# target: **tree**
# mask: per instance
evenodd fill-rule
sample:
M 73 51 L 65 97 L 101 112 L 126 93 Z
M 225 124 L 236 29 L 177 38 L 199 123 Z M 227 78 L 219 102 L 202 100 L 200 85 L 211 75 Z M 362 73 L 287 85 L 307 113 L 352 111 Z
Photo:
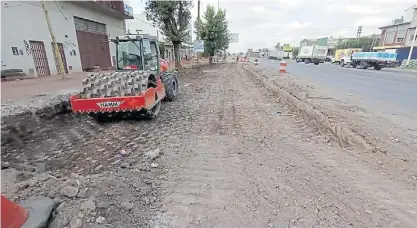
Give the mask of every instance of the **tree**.
M 157 43 L 159 44 L 159 50 L 161 58 L 165 58 L 165 42 L 161 41 Z
M 372 46 L 373 42 L 373 38 L 363 38 L 355 39 L 357 38 L 352 38 L 342 42 L 341 42 L 337 45 L 336 49 L 340 49 L 355 48 L 362 48 L 364 52 L 365 51 L 371 51 Z
M 298 47 L 294 47 L 292 52 L 292 56 L 295 57 L 299 54 L 299 48 Z
M 280 48 L 280 42 L 279 42 L 275 45 L 275 49 L 279 50 Z
M 209 60 L 210 64 L 212 62 L 212 58 L 214 54 L 220 51 L 224 51 L 228 48 L 229 44 L 229 38 L 228 23 L 226 19 L 226 10 L 219 10 L 216 12 L 213 6 L 208 5 L 203 17 L 204 21 L 198 20 L 195 22 L 195 26 L 196 30 L 199 34 L 201 39 L 204 40 L 205 50 L 210 57 Z
M 170 40 L 174 46 L 175 60 L 175 64 L 177 68 L 181 68 L 181 58 L 180 54 L 181 44 L 183 42 L 187 39 L 188 35 L 188 26 L 190 22 L 191 18 L 191 9 L 193 6 L 192 1 L 159 1 L 147 0 L 145 8 L 147 19 L 153 21 L 154 25 L 159 27 L 163 32 Z

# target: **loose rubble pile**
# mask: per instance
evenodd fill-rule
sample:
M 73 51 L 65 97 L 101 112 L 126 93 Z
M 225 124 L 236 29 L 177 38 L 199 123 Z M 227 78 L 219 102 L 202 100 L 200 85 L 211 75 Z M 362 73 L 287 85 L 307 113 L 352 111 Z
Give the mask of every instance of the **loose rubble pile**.
M 150 220 L 150 216 L 158 206 L 159 182 L 165 178 L 161 161 L 166 139 L 171 135 L 183 134 L 179 131 L 186 130 L 186 125 L 181 120 L 190 119 L 189 109 L 181 107 L 182 101 L 166 103 L 158 119 L 151 121 L 124 121 L 101 124 L 86 116 L 80 116 L 67 112 L 68 98 L 74 91 L 65 91 L 64 94 L 48 94 L 24 101 L 2 104 L 2 178 L 2 192 L 9 199 L 17 203 L 42 196 L 53 200 L 56 207 L 51 217 L 49 227 L 101 227 L 105 226 L 118 227 L 145 227 Z M 184 77 L 188 74 L 194 74 L 199 70 L 187 69 L 179 74 Z
M 57 94 L 45 94 L 36 96 L 30 99 L 21 101 L 7 102 L 1 105 L 1 131 L 2 145 L 9 143 L 14 143 L 23 144 L 22 138 L 23 138 L 42 127 L 43 124 L 57 115 L 70 111 L 69 106 L 69 97 L 76 91 L 72 90 L 62 91 Z

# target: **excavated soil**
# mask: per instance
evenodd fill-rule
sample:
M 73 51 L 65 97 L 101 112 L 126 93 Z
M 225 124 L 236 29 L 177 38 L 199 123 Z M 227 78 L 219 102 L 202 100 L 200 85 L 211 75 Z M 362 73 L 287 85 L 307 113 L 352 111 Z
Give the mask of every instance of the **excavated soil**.
M 417 197 L 416 190 L 400 180 L 392 178 L 356 156 L 356 151 L 340 148 L 337 142 L 313 128 L 275 96 L 258 83 L 238 64 L 229 63 L 186 70 L 180 74 L 180 96 L 177 101 L 163 104 L 160 116 L 152 121 L 123 121 L 99 124 L 89 118 L 67 114 L 55 116 L 39 130 L 24 138 L 24 144 L 8 144 L 2 147 L 2 163 L 7 162 L 7 169 L 2 170 L 2 189 L 8 198 L 17 201 L 37 195 L 43 195 L 53 198 L 59 205 L 53 215 L 50 227 L 396 227 L 414 227 L 417 222 Z

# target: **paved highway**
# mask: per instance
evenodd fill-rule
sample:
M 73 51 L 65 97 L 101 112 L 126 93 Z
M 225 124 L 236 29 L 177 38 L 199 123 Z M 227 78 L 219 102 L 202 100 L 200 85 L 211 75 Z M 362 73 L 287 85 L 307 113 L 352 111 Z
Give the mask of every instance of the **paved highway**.
M 417 118 L 417 73 L 413 72 L 394 72 L 389 69 L 382 69 L 381 71 L 347 68 L 341 68 L 339 65 L 325 64 L 316 65 L 312 64 L 296 63 L 290 60 L 286 71 L 300 77 L 308 79 L 320 84 L 342 92 L 354 94 L 362 97 L 365 101 L 370 102 L 379 101 L 386 102 L 399 108 L 403 111 L 410 113 Z M 269 70 L 277 71 L 279 66 L 279 61 L 274 60 L 260 59 L 259 66 Z

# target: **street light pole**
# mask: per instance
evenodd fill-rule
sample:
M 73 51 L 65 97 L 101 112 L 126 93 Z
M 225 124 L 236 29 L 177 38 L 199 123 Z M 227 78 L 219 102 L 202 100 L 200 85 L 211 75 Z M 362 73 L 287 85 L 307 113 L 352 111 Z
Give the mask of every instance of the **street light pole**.
M 196 42 L 199 42 L 200 38 L 199 30 L 200 22 L 200 0 L 198 0 L 198 8 L 197 23 L 197 37 Z M 196 55 L 197 53 L 197 66 L 199 66 L 199 54 L 197 51 Z
M 416 26 L 414 34 L 412 43 L 410 49 L 407 61 L 406 66 L 409 66 L 411 58 L 411 54 L 412 55 L 415 44 L 417 33 L 417 26 Z
M 417 36 L 417 20 L 414 20 L 410 23 L 416 23 L 416 25 L 413 37 L 412 37 L 413 39 L 410 49 L 406 64 L 407 68 L 409 66 L 414 47 Z M 410 7 L 414 9 L 413 20 L 414 19 L 415 19 L 414 17 L 416 17 L 417 11 L 417 7 L 416 5 L 412 7 Z M 408 10 L 407 8 L 406 12 Z

